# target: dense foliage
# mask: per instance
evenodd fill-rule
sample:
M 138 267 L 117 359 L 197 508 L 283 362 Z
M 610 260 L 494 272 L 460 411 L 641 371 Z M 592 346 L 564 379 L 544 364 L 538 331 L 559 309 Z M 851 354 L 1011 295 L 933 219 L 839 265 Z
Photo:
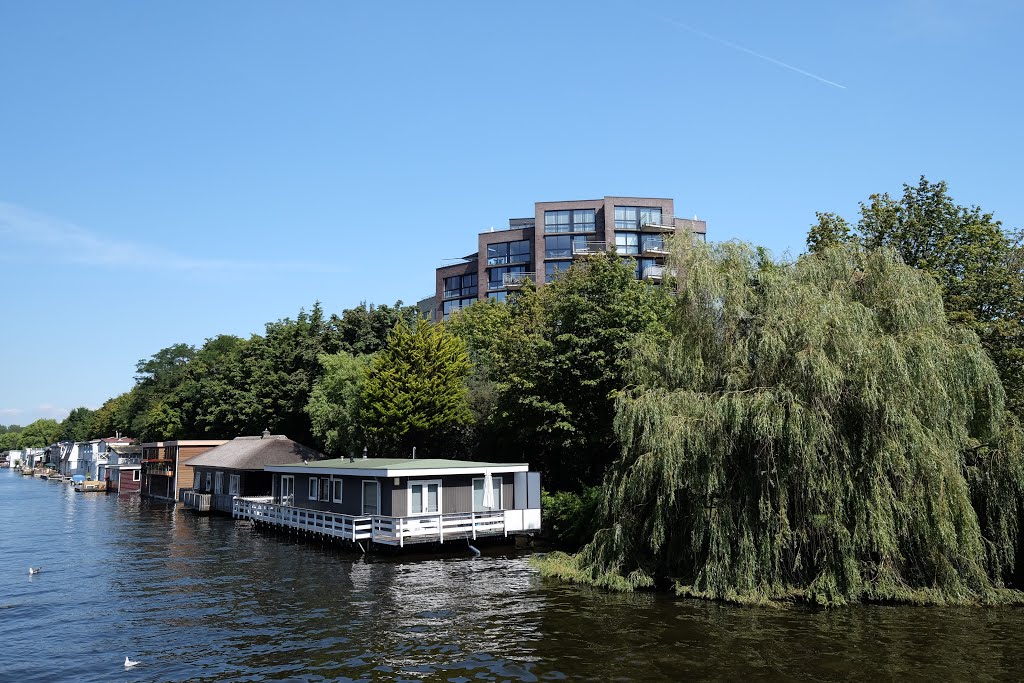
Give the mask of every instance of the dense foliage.
M 420 318 L 413 328 L 398 323 L 389 335 L 385 348 L 374 356 L 361 390 L 359 408 L 360 426 L 370 452 L 376 456 L 402 456 L 411 454 L 413 446 L 426 456 L 451 457 L 451 446 L 471 418 L 467 398 L 466 378 L 471 368 L 464 341 L 441 327 Z
M 342 351 L 335 354 L 323 355 L 319 358 L 324 372 L 314 386 L 305 409 L 311 420 L 314 435 L 324 443 L 324 453 L 340 457 L 360 451 L 367 445 L 360 424 L 360 411 L 362 390 L 373 355 L 356 356 Z
M 835 214 L 820 213 L 808 236 L 808 245 L 812 252 L 832 245 L 853 243 L 869 249 L 891 248 L 909 265 L 929 273 L 941 286 L 946 314 L 952 322 L 972 329 L 994 361 L 1007 395 L 1007 407 L 1019 417 L 1024 417 L 1024 250 L 1021 232 L 1007 231 L 992 215 L 976 206 L 966 207 L 958 205 L 948 196 L 945 182 L 931 183 L 922 177 L 916 186 L 904 185 L 902 197 L 895 199 L 886 194 L 874 194 L 862 205 L 859 222 L 854 226 Z
M 1003 407 L 1005 397 L 997 372 L 973 332 L 947 322 L 939 288 L 931 278 L 907 266 L 891 251 L 832 248 L 789 264 L 779 264 L 743 244 L 679 249 L 672 259 L 680 277 L 678 297 L 669 320 L 671 339 L 648 339 L 640 343 L 631 371 L 632 387 L 619 397 L 616 427 L 624 453 L 605 479 L 601 529 L 579 555 L 550 557 L 545 570 L 572 579 L 627 589 L 672 580 L 680 593 L 741 601 L 763 601 L 799 595 L 826 605 L 862 599 L 960 603 L 1003 599 L 1002 580 L 1014 564 L 1024 473 L 1019 426 Z
M 616 394 L 624 387 L 624 373 L 633 339 L 639 334 L 664 335 L 664 322 L 671 298 L 666 291 L 636 279 L 633 261 L 622 262 L 617 256 L 601 254 L 578 263 L 541 290 L 530 288 L 511 298 L 507 305 L 477 304 L 457 314 L 448 326 L 466 341 L 474 362 L 472 402 L 477 413 L 480 450 L 499 455 L 502 459 L 528 461 L 543 472 L 545 485 L 555 490 L 577 490 L 600 482 L 608 465 L 618 456 L 619 446 L 612 429 Z

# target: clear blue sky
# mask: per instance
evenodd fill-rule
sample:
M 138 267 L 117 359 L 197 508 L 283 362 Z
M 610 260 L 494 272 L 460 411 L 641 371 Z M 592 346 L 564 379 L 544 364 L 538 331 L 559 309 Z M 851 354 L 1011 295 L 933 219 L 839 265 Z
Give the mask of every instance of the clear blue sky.
M 435 266 L 475 249 L 475 233 L 532 212 L 532 202 L 620 195 L 674 197 L 678 213 L 707 219 L 709 240 L 740 239 L 799 254 L 816 209 L 855 215 L 858 201 L 925 176 L 948 181 L 955 200 L 992 211 L 1009 226 L 1024 226 L 1022 99 L 1024 3 L 897 0 L 882 2 L 560 3 L 144 2 L 44 2 L 9 0 L 0 4 L 0 257 L 3 321 L 0 339 L 0 425 L 63 416 L 76 405 L 94 407 L 131 387 L 135 362 L 175 342 L 198 343 L 221 332 L 248 336 L 320 299 L 328 313 L 370 302 L 412 301 L 432 293 Z

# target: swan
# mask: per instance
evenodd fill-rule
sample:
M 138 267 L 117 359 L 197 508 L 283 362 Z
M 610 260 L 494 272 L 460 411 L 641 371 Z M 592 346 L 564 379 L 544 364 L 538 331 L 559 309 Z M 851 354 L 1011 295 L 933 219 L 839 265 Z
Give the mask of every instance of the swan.
M 125 660 L 124 665 L 125 668 L 129 668 L 137 665 L 140 663 L 139 661 L 131 660 L 126 656 Z

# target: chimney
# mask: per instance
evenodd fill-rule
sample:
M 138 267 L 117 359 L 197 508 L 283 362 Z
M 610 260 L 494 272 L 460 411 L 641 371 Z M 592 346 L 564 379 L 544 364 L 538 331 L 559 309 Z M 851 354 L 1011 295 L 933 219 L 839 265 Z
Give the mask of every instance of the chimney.
M 269 437 L 270 433 L 269 429 L 265 429 L 262 434 L 262 439 L 265 439 Z

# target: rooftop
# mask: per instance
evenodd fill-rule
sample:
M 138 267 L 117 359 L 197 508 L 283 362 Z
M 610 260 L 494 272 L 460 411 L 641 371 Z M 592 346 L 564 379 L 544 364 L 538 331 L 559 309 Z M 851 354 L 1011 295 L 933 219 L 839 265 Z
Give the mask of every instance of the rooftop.
M 262 436 L 246 436 L 238 437 L 188 460 L 188 464 L 194 467 L 216 467 L 230 469 L 258 470 L 270 465 L 300 464 L 305 460 L 311 460 L 323 458 L 321 453 L 291 440 L 285 436 L 266 434 Z
M 378 458 L 356 458 L 351 462 L 347 457 L 306 463 L 305 467 L 314 468 L 343 469 L 366 469 L 409 470 L 432 469 L 473 469 L 507 467 L 519 465 L 524 463 L 494 463 L 445 459 Z

